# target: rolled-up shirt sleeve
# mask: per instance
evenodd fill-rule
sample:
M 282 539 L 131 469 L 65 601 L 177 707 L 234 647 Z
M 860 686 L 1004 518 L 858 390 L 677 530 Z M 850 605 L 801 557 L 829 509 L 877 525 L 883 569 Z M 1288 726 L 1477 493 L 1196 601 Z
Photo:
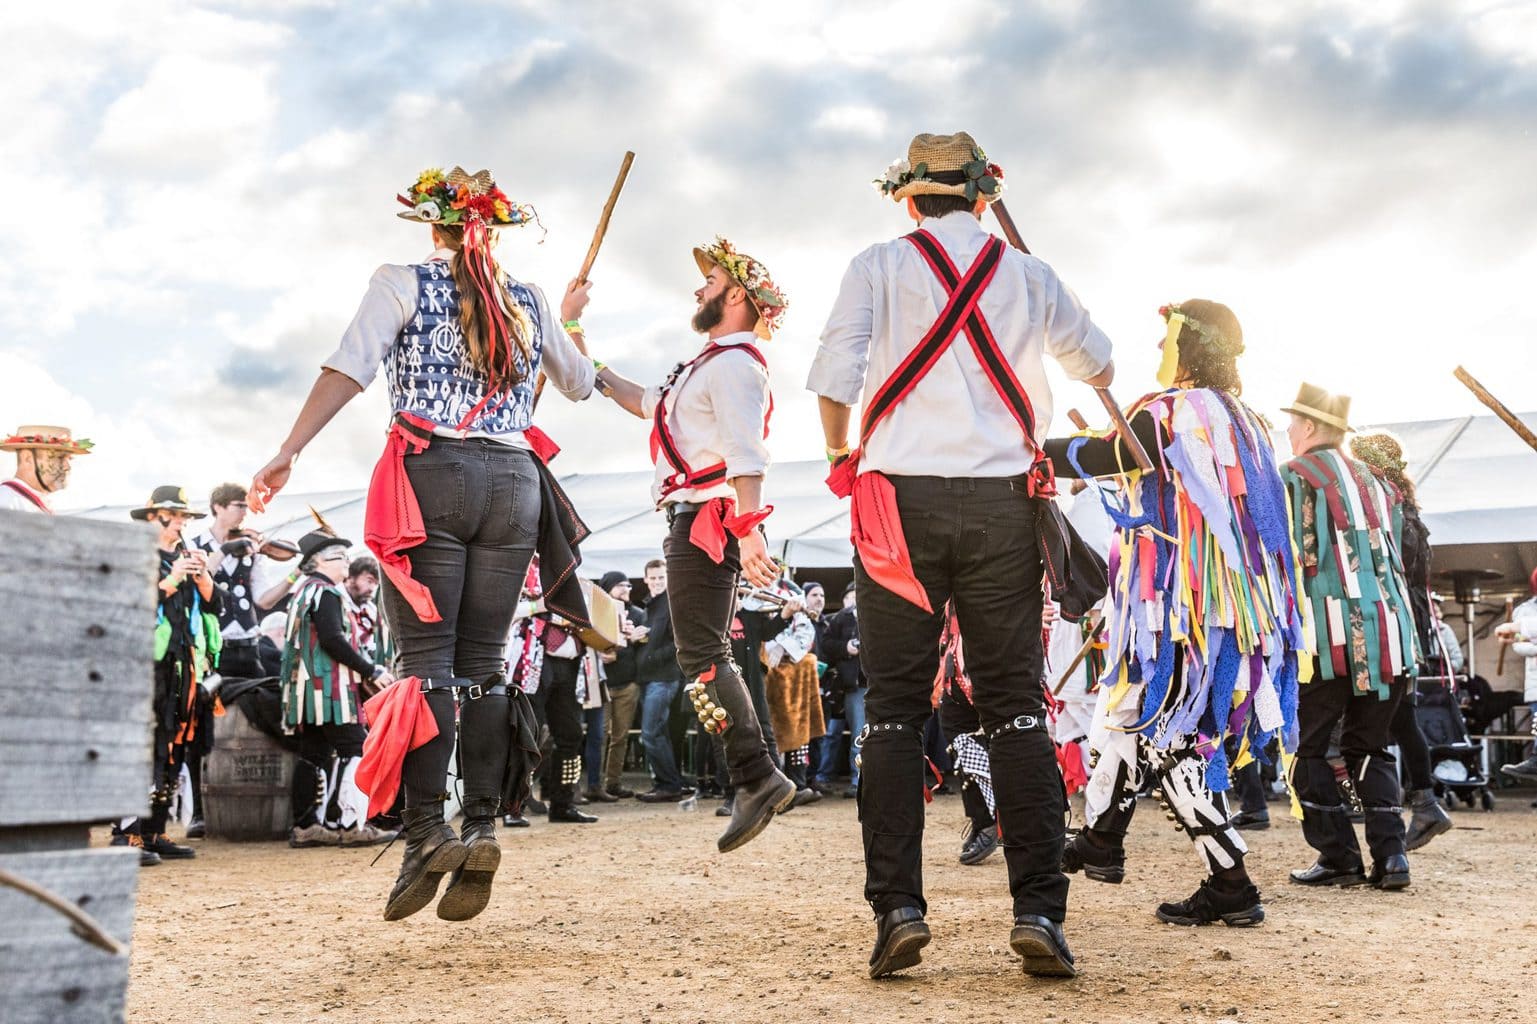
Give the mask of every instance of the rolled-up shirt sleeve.
M 1043 325 L 1047 350 L 1059 363 L 1072 380 L 1082 380 L 1097 374 L 1111 361 L 1112 349 L 1111 340 L 1091 320 L 1089 314 L 1072 291 L 1062 282 L 1048 265 L 1038 262 L 1042 275 L 1041 281 L 1044 315 Z
M 543 371 L 565 397 L 573 401 L 581 401 L 590 396 L 595 384 L 595 368 L 591 358 L 583 354 L 556 318 L 552 307 L 541 289 L 528 285 L 536 297 L 544 341 L 541 355 Z
M 355 316 L 343 334 L 338 348 L 322 363 L 322 367 L 344 374 L 366 390 L 399 334 L 415 313 L 417 284 L 415 272 L 408 266 L 384 265 L 376 270 Z
M 655 385 L 643 388 L 641 400 L 641 408 L 642 416 L 647 419 L 654 417 L 657 404 L 662 400 L 661 386 Z
M 728 481 L 739 477 L 764 475 L 770 463 L 770 455 L 764 439 L 764 426 L 769 398 L 769 379 L 766 369 L 745 352 L 725 355 L 708 363 L 705 368 L 712 377 L 707 390 L 715 417 Z
M 874 291 L 868 265 L 869 255 L 868 249 L 849 264 L 821 335 L 821 343 L 808 374 L 807 390 L 845 405 L 854 405 L 860 401 L 864 387 L 874 323 Z

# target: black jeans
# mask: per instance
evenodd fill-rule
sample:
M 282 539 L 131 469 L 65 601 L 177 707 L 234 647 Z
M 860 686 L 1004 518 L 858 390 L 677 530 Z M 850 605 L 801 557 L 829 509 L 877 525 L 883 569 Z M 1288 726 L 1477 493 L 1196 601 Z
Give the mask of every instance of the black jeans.
M 325 820 L 335 822 L 341 817 L 339 804 L 341 768 L 349 760 L 361 757 L 367 730 L 359 723 L 329 723 L 322 725 L 307 724 L 300 727 L 297 737 L 298 761 L 291 787 L 291 806 L 293 822 L 296 827 L 312 826 L 321 820 L 333 754 L 339 759 L 338 782 L 324 811 Z
M 994 788 L 1015 914 L 1038 914 L 1059 922 L 1065 918 L 1068 881 L 1060 870 L 1066 798 L 1053 747 L 1043 726 L 1042 559 L 1034 532 L 1034 501 L 1019 483 L 1006 479 L 958 479 L 892 476 L 914 572 L 928 593 L 933 611 L 928 613 L 872 581 L 856 557 L 862 645 L 861 663 L 869 683 L 859 802 L 867 869 L 866 896 L 878 915 L 904 905 L 927 909 L 922 890 L 921 846 L 924 823 L 924 729 L 937 670 L 944 604 L 954 601 L 980 726 L 987 731 Z M 1022 714 L 1036 716 L 1038 727 L 996 731 Z
M 1362 866 L 1361 850 L 1327 758 L 1332 730 L 1341 721 L 1340 751 L 1365 813 L 1365 833 L 1372 858 L 1379 863 L 1389 856 L 1404 854 L 1404 826 L 1395 760 L 1388 750 L 1391 723 L 1406 686 L 1403 680 L 1394 681 L 1388 700 L 1379 699 L 1375 693 L 1357 694 L 1350 679 L 1315 680 L 1299 687 L 1299 740 L 1293 783 L 1304 813 L 1303 835 L 1328 867 L 1349 868 Z
M 1417 688 L 1409 684 L 1395 709 L 1391 724 L 1391 738 L 1399 748 L 1404 762 L 1404 772 L 1408 780 L 1408 788 L 1412 790 L 1431 790 L 1434 785 L 1430 753 L 1427 741 L 1417 721 L 1416 708 L 1418 701 Z
M 423 514 L 427 538 L 409 551 L 413 577 L 430 590 L 441 621 L 423 623 L 387 578 L 381 581 L 385 611 L 399 650 L 399 675 L 438 680 L 458 678 L 465 684 L 482 683 L 503 670 L 505 645 L 525 575 L 535 547 L 540 516 L 540 481 L 531 453 L 485 440 L 435 438 L 426 451 L 406 456 L 404 465 Z M 461 753 L 465 799 L 498 797 L 501 791 L 510 743 L 507 698 L 487 696 L 464 702 L 460 713 Z M 407 754 L 402 776 L 408 808 L 442 799 L 455 740 L 453 698 L 448 690 L 433 690 L 427 698 L 440 727 L 437 738 Z
M 722 562 L 718 564 L 691 542 L 689 535 L 697 513 L 685 512 L 674 517 L 663 545 L 668 573 L 668 596 L 678 660 L 688 686 L 713 671 L 713 680 L 707 683 L 707 692 L 727 714 L 730 725 L 722 736 L 728 774 L 734 786 L 760 781 L 775 770 L 766 745 L 759 716 L 731 652 L 730 631 L 740 564 L 740 552 L 737 540 L 728 536 Z

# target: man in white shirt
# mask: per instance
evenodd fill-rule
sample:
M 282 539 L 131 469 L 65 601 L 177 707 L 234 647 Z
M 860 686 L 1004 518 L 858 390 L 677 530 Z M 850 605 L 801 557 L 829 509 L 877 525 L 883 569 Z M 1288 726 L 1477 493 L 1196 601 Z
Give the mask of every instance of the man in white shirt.
M 929 939 L 921 877 L 924 759 L 923 742 L 946 602 L 953 599 L 967 644 L 975 707 L 989 738 L 996 799 L 1015 912 L 1011 944 L 1031 975 L 1070 976 L 1076 971 L 1062 931 L 1068 883 L 1060 868 L 1065 800 L 1042 701 L 1042 562 L 1035 522 L 1054 490 L 1040 448 L 1052 407 L 1041 356 L 1049 351 L 1074 379 L 1107 385 L 1111 378 L 1110 343 L 1048 264 L 1007 247 L 981 227 L 981 213 L 1002 191 L 1002 174 L 968 135 L 919 135 L 877 186 L 907 208 L 919 231 L 866 249 L 850 262 L 806 385 L 819 396 L 834 490 L 851 496 L 864 671 L 868 680 L 860 794 L 867 876 L 865 892 L 878 920 L 869 974 L 876 978 L 915 965 Z M 863 401 L 859 452 L 849 453 L 850 405 Z
M 690 362 L 679 364 L 660 387 L 644 388 L 598 363 L 597 388 L 632 414 L 653 420 L 651 446 L 656 468 L 652 496 L 668 517 L 669 532 L 664 549 L 677 658 L 703 729 L 721 737 L 734 794 L 730 823 L 716 844 L 723 853 L 738 848 L 760 833 L 795 797 L 796 787 L 774 764 L 741 672 L 732 659 L 729 634 L 739 573 L 756 586 L 770 587 L 778 577 L 760 525 L 773 508 L 762 504 L 762 483 L 770 459 L 764 442 L 772 403 L 766 362 L 752 341 L 769 339 L 788 305 L 762 264 L 721 238 L 693 252 L 704 281 L 695 294 L 698 306 L 691 325 L 709 341 Z
M 16 453 L 17 470 L 14 477 L 0 482 L 0 509 L 47 514 L 52 514 L 51 496 L 68 485 L 72 456 L 90 454 L 93 443 L 86 439 L 74 440 L 68 427 L 24 425 L 0 442 L 0 450 Z

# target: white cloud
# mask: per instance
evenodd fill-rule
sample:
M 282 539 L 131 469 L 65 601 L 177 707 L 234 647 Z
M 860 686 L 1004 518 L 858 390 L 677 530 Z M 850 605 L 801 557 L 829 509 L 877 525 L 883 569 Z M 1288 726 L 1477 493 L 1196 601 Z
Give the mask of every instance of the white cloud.
M 175 54 L 157 61 L 142 84 L 118 97 L 106 108 L 94 147 L 99 155 L 122 166 L 173 180 L 205 174 L 238 159 L 255 157 L 277 106 L 268 88 L 269 70 L 260 66 L 238 66 L 191 55 Z

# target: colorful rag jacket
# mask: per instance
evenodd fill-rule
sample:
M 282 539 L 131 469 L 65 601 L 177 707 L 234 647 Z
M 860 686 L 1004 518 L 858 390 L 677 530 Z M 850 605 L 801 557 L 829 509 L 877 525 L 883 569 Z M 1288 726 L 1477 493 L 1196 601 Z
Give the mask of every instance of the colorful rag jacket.
M 289 609 L 289 618 L 282 655 L 280 674 L 284 728 L 290 732 L 301 725 L 351 724 L 359 721 L 359 679 L 355 670 L 332 656 L 324 647 L 316 619 L 322 599 L 329 594 L 345 608 L 345 596 L 341 586 L 311 573 L 305 576 L 293 593 Z M 357 636 L 349 637 L 353 650 L 357 650 Z M 354 622 L 350 615 L 342 615 L 349 626 Z
M 166 728 L 181 726 L 180 735 L 189 740 L 195 728 L 196 710 L 198 688 L 207 672 L 216 665 L 223 643 L 218 616 L 223 598 L 217 587 L 210 600 L 204 601 L 192 580 L 186 579 L 172 592 L 157 589 L 158 597 L 153 647 L 154 659 L 158 666 L 154 702 L 156 715 Z M 181 552 L 160 551 L 159 578 L 162 582 L 171 572 L 171 567 Z
M 1271 738 L 1279 735 L 1284 749 L 1295 749 L 1298 673 L 1308 671 L 1308 640 L 1285 493 L 1265 422 L 1230 393 L 1211 389 L 1173 390 L 1144 397 L 1132 411 L 1131 422 L 1154 459 L 1156 472 L 1130 475 L 1122 497 L 1105 505 L 1118 530 L 1110 545 L 1111 603 L 1106 615 L 1106 670 L 1101 680 L 1113 709 L 1138 684 L 1145 685 L 1136 730 L 1158 750 L 1195 738 L 1213 791 L 1229 789 L 1228 738 L 1237 740 L 1239 758 L 1260 757 Z M 1076 466 L 1087 437 L 1070 441 L 1067 458 Z
M 1368 467 L 1331 448 L 1312 451 L 1287 462 L 1282 474 L 1290 495 L 1292 520 L 1309 608 L 1310 647 L 1318 653 L 1318 679 L 1327 680 L 1349 678 L 1358 694 L 1374 693 L 1380 699 L 1389 699 L 1391 682 L 1414 666 L 1419 655 L 1410 599 L 1400 552 L 1403 533 L 1403 501 L 1396 488 L 1375 476 Z

